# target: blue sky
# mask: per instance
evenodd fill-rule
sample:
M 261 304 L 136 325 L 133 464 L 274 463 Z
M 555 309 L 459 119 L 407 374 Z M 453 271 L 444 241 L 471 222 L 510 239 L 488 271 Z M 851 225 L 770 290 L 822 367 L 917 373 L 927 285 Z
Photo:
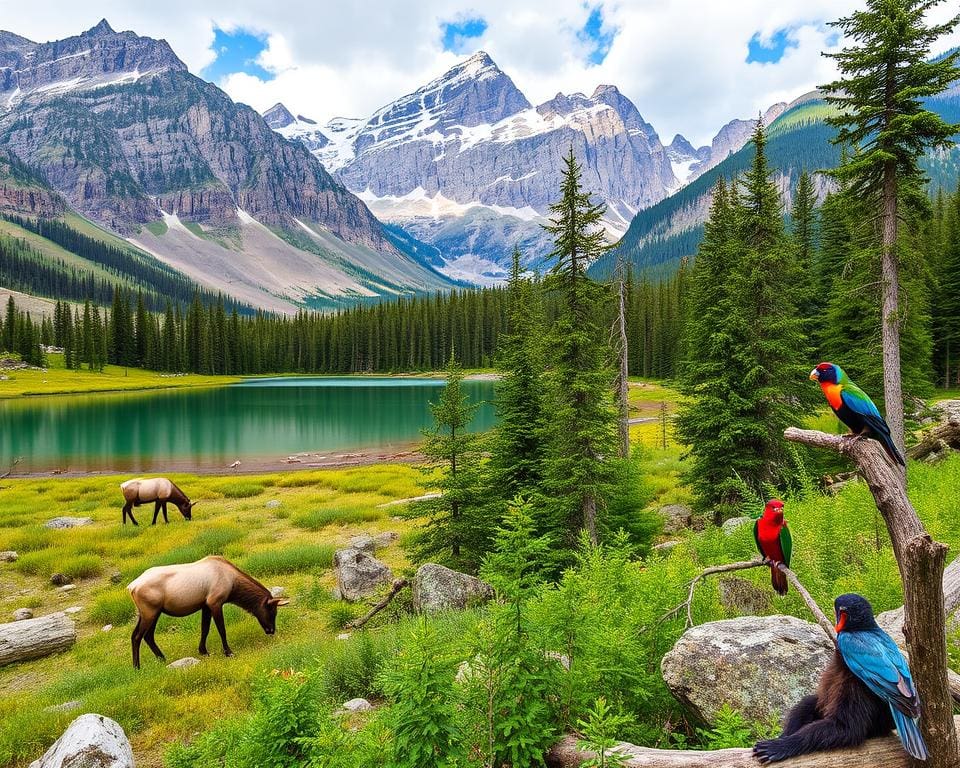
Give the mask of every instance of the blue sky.
M 472 16 L 453 21 L 440 23 L 443 50 L 457 54 L 472 53 L 478 38 L 481 38 L 488 27 L 487 21 L 479 16 Z
M 212 48 L 216 55 L 215 59 L 200 72 L 201 76 L 216 83 L 230 74 L 241 72 L 266 81 L 272 80 L 274 75 L 257 63 L 257 59 L 267 47 L 268 35 L 261 33 L 255 33 L 242 28 L 238 28 L 228 32 L 215 26 Z
M 602 64 L 609 52 L 617 31 L 616 29 L 604 28 L 603 5 L 597 5 L 591 9 L 585 24 L 578 34 L 578 39 L 587 44 L 588 50 L 586 59 L 589 64 L 596 65 Z
M 755 33 L 748 42 L 748 52 L 746 60 L 749 63 L 760 63 L 775 64 L 781 60 L 789 47 L 797 47 L 797 42 L 791 38 L 791 29 L 777 29 L 767 40 L 763 39 L 760 32 Z

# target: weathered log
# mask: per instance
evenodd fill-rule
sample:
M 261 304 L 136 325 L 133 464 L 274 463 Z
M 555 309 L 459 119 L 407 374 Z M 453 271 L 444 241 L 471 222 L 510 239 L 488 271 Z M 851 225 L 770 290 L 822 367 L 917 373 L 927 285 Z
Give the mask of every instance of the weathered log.
M 910 448 L 907 453 L 909 457 L 918 460 L 922 460 L 933 454 L 942 452 L 949 449 L 960 450 L 960 424 L 947 423 L 936 427 L 925 433 L 919 443 Z
M 928 768 L 954 768 L 959 765 L 957 736 L 952 724 L 952 701 L 948 678 L 943 585 L 942 575 L 946 557 L 946 546 L 931 540 L 907 496 L 905 476 L 900 467 L 893 465 L 877 441 L 857 437 L 829 435 L 822 432 L 789 428 L 783 433 L 787 440 L 839 452 L 853 460 L 867 483 L 888 530 L 904 588 L 904 633 L 912 659 L 911 670 L 922 705 L 921 730 L 930 752 Z
M 0 625 L 0 666 L 30 659 L 38 658 L 68 649 L 76 642 L 77 635 L 75 623 L 65 613 L 55 613 L 39 617 Z
M 623 743 L 618 746 L 618 751 L 627 758 L 623 764 L 627 768 L 758 768 L 761 764 L 753 757 L 751 749 L 727 749 L 710 751 L 672 750 L 645 748 Z M 909 768 L 910 761 L 899 740 L 893 735 L 869 740 L 857 748 L 812 753 L 778 763 L 776 768 Z M 546 764 L 551 768 L 577 768 L 593 756 L 591 752 L 582 752 L 577 749 L 577 737 L 569 735 L 549 750 Z M 960 729 L 960 716 L 953 719 L 954 729 Z

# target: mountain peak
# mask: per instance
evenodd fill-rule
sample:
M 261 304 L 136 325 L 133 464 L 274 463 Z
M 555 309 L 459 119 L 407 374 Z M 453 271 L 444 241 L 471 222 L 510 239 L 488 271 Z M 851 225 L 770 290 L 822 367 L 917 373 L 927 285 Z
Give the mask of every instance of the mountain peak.
M 277 103 L 263 113 L 262 115 L 267 124 L 274 130 L 285 127 L 295 122 L 295 119 L 291 112 L 281 103 Z
M 82 36 L 91 37 L 116 34 L 115 32 L 109 23 L 104 17 L 99 23 L 82 34 Z

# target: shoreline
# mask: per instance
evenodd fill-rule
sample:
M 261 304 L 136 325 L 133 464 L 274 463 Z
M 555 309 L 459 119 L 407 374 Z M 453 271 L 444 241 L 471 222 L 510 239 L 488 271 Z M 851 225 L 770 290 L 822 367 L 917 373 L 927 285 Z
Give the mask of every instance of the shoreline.
M 238 467 L 224 466 L 214 466 L 176 461 L 161 469 L 136 470 L 108 469 L 78 470 L 60 469 L 32 470 L 19 472 L 15 470 L 4 480 L 74 479 L 91 477 L 124 476 L 138 477 L 171 474 L 182 474 L 226 477 L 240 475 L 258 475 L 311 470 L 334 469 L 380 465 L 421 463 L 425 458 L 412 444 L 408 449 L 387 452 L 375 449 L 333 453 L 303 452 L 279 459 L 266 457 L 243 459 Z M 0 475 L 6 470 L 0 467 Z

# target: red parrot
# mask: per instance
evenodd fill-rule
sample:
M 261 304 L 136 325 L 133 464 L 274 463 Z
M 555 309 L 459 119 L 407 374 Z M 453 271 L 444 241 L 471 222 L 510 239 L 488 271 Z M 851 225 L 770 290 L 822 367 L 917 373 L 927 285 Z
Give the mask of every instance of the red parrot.
M 792 549 L 792 539 L 783 515 L 784 503 L 778 499 L 772 499 L 766 504 L 762 516 L 755 522 L 754 533 L 758 551 L 771 562 L 771 575 L 773 588 L 781 596 L 786 595 L 788 590 L 788 584 L 786 576 L 775 564 L 781 562 L 789 568 Z

